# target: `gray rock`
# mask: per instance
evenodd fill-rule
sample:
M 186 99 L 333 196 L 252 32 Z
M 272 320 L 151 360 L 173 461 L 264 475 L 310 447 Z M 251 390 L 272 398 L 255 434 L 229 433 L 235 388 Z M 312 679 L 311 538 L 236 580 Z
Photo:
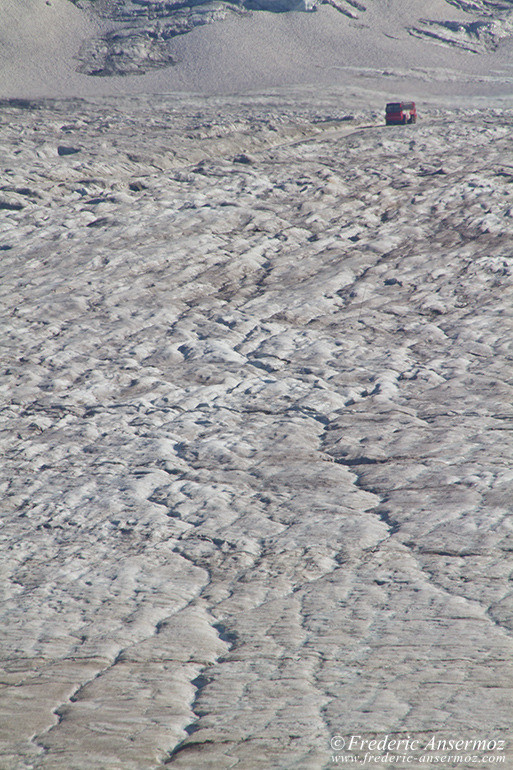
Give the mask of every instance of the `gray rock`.
M 61 156 L 66 156 L 76 154 L 80 152 L 80 148 L 79 148 L 72 146 L 59 145 L 57 149 L 58 155 Z
M 143 22 L 137 19 L 132 23 L 87 41 L 82 45 L 78 57 L 81 63 L 77 71 L 90 75 L 102 76 L 144 74 L 153 69 L 172 65 L 176 63 L 170 49 L 169 43 L 174 37 L 188 33 L 196 27 L 222 20 L 230 13 L 242 13 L 239 8 L 228 3 L 218 2 L 199 5 L 184 8 L 179 6 L 166 17 L 161 16 L 155 21 L 147 17 Z
M 73 0 L 79 8 L 91 10 L 105 19 L 116 22 L 116 28 L 84 42 L 78 54 L 79 62 L 78 71 L 88 75 L 101 76 L 145 74 L 152 69 L 175 65 L 176 61 L 171 51 L 170 42 L 175 36 L 186 34 L 197 27 L 226 19 L 228 15 L 235 13 L 242 14 L 254 11 L 266 11 L 276 13 L 291 11 L 313 11 L 321 3 L 329 4 L 345 15 L 355 18 L 367 8 L 357 0 L 240 0 L 236 3 L 224 2 L 205 2 L 194 0 L 186 4 L 182 2 L 151 2 L 144 0 Z

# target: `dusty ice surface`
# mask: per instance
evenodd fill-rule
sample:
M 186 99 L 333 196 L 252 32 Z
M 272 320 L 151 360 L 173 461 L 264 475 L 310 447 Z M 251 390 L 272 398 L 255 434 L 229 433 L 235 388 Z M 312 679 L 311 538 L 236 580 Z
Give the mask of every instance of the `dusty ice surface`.
M 319 100 L 257 95 L 250 99 L 161 98 L 3 104 L 1 126 L 2 462 L 1 768 L 144 770 L 168 764 L 178 768 L 323 768 L 333 766 L 332 736 L 511 740 L 512 641 L 511 559 L 513 162 L 511 151 L 512 111 L 425 111 L 417 126 L 385 128 L 381 116 L 345 113 L 338 98 Z

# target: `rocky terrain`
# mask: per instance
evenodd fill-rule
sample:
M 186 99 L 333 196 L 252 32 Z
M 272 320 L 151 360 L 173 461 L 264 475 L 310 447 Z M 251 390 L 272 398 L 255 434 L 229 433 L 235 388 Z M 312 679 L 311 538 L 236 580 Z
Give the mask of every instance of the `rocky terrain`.
M 359 97 L 366 104 L 416 95 L 500 98 L 510 95 L 513 75 L 512 5 L 508 2 L 447 2 L 443 0 L 373 0 L 335 0 L 315 4 L 315 0 L 289 4 L 287 0 L 246 0 L 242 3 L 214 0 L 204 3 L 188 3 L 98 0 L 22 0 L 3 0 L 0 36 L 0 97 L 20 98 L 165 93 L 233 94 L 300 86 L 326 89 L 342 87 L 349 97 Z
M 417 126 L 390 128 L 355 95 L 288 90 L 227 98 L 185 97 L 2 101 L 0 223 L 2 316 L 2 599 L 1 770 L 143 770 L 160 767 L 318 770 L 352 762 L 371 768 L 383 753 L 371 741 L 401 740 L 408 767 L 476 768 L 476 764 L 511 762 L 512 621 L 511 574 L 512 384 L 513 111 L 505 109 L 423 107 Z M 380 767 L 402 767 L 393 752 Z M 444 750 L 461 741 L 467 750 Z
M 85 41 L 79 51 L 80 66 L 78 71 L 89 75 L 102 76 L 143 74 L 154 68 L 176 64 L 177 60 L 173 53 L 172 38 L 191 32 L 196 27 L 225 20 L 230 14 L 247 15 L 254 11 L 267 11 L 273 13 L 292 11 L 313 11 L 319 0 L 245 0 L 241 2 L 227 2 L 223 0 L 194 1 L 189 3 L 164 1 L 133 0 L 75 0 L 75 4 L 82 9 L 92 10 L 105 19 L 116 22 L 114 29 Z M 355 18 L 367 8 L 356 0 L 329 0 L 329 4 L 350 18 Z
M 116 22 L 116 28 L 83 42 L 79 54 L 80 63 L 79 72 L 99 76 L 142 74 L 154 68 L 176 64 L 177 60 L 173 53 L 172 38 L 188 33 L 198 26 L 224 20 L 230 15 L 264 11 L 275 13 L 317 10 L 319 5 L 329 5 L 349 19 L 369 19 L 371 28 L 378 30 L 399 12 L 401 3 L 385 3 L 378 0 L 253 0 L 230 2 L 223 0 L 194 0 L 190 3 L 168 0 L 73 0 L 82 9 L 93 10 L 103 18 Z M 502 39 L 510 37 L 513 32 L 513 10 L 510 2 L 447 0 L 421 6 L 423 13 L 433 10 L 436 18 L 417 17 L 417 9 L 408 7 L 409 24 L 399 23 L 397 32 L 404 32 L 427 41 L 478 53 L 495 50 Z M 445 14 L 453 14 L 456 8 L 456 19 L 445 18 Z

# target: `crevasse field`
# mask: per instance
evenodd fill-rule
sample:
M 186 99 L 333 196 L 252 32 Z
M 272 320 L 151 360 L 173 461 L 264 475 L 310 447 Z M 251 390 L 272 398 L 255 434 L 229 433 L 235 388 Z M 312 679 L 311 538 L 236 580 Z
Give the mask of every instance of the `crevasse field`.
M 404 767 L 395 755 L 413 755 L 408 767 L 469 768 L 485 762 L 511 766 L 513 663 L 511 568 L 513 289 L 513 112 L 509 109 L 425 105 L 415 126 L 386 128 L 381 111 L 371 112 L 334 94 L 287 90 L 234 97 L 165 96 L 3 102 L 0 128 L 2 317 L 1 416 L 2 671 L 1 686 L 2 770 L 147 770 L 160 767 L 259 770 L 321 769 L 344 765 Z M 365 757 L 370 741 L 415 739 L 415 751 L 372 751 Z M 466 751 L 436 751 L 444 743 L 466 741 Z

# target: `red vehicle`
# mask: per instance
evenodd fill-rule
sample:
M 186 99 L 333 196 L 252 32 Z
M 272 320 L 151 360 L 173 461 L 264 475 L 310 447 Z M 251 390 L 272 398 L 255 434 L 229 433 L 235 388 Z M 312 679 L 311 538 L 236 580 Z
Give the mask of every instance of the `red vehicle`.
M 407 123 L 415 123 L 417 118 L 416 108 L 414 102 L 395 102 L 386 104 L 386 125 L 403 125 Z

